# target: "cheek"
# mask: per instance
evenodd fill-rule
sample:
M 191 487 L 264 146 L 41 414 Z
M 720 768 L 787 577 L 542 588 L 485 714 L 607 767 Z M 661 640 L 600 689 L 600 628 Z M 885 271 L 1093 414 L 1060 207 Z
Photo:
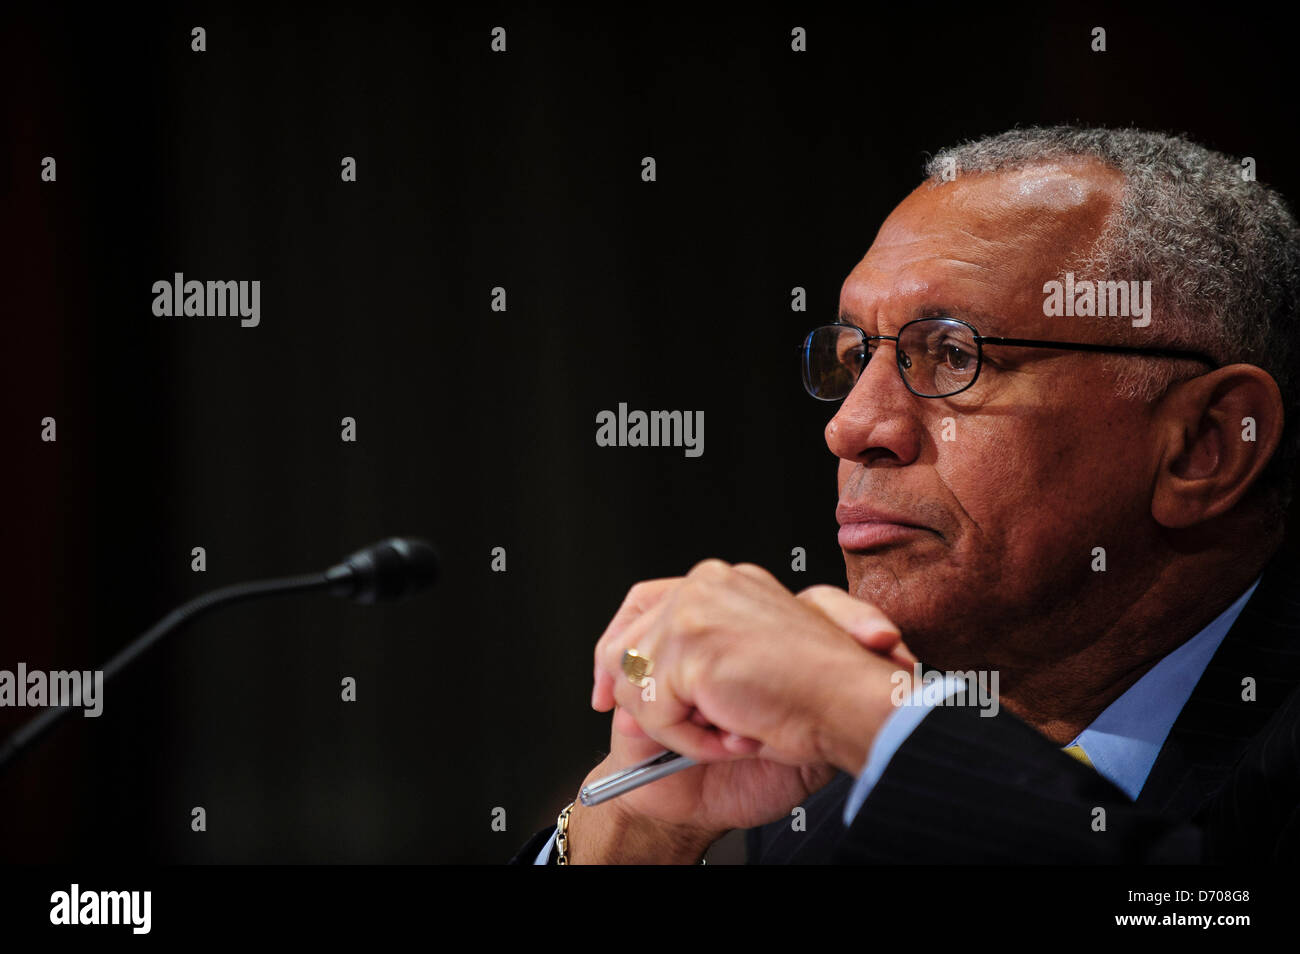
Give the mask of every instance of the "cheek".
M 1094 414 L 1058 408 L 1026 416 L 991 417 L 966 422 L 963 438 L 941 449 L 936 469 L 969 521 L 977 526 L 982 546 L 995 546 L 1008 557 L 1020 552 L 1029 560 L 1055 547 L 1077 547 L 1106 527 L 1129 523 L 1142 516 L 1144 471 L 1135 431 L 1117 423 L 1104 406 Z
M 1039 439 L 1032 429 L 1017 420 L 988 418 L 961 420 L 957 439 L 937 444 L 936 473 L 967 518 L 987 532 L 1004 525 L 1017 510 L 1034 506 L 1040 489 L 1050 470 L 1046 465 L 1057 453 L 1055 448 Z

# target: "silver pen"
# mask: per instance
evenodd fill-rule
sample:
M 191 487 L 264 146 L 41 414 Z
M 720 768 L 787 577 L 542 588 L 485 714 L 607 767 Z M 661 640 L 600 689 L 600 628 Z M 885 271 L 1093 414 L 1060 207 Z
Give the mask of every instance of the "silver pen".
M 583 787 L 579 793 L 582 804 L 589 807 L 611 799 L 648 783 L 698 764 L 693 760 L 666 749 L 632 766 Z

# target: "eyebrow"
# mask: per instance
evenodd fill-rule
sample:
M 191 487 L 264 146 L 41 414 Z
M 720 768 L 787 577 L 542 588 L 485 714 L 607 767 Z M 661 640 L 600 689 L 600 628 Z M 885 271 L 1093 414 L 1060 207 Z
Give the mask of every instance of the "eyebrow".
M 982 337 L 1014 337 L 1003 334 L 1000 329 L 1002 321 L 999 317 L 972 307 L 964 306 L 923 304 L 909 310 L 910 316 L 903 323 L 926 317 L 951 317 L 965 321 L 974 327 Z M 861 327 L 866 323 L 857 320 L 848 310 L 840 309 L 838 319 L 839 323 L 852 324 Z

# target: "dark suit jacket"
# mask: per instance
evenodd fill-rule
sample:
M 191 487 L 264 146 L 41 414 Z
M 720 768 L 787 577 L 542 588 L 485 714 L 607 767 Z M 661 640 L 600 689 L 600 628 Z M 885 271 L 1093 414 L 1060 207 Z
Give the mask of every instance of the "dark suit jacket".
M 842 772 L 805 802 L 806 831 L 794 831 L 788 818 L 747 832 L 748 861 L 763 864 L 879 863 L 1169 863 L 1283 860 L 1300 853 L 1300 561 L 1281 553 L 1267 566 L 1261 583 L 1222 642 L 1174 724 L 1136 802 L 1006 710 L 986 719 L 973 707 L 937 707 L 898 749 L 849 829 L 841 817 L 854 778 Z M 531 864 L 552 831 L 536 834 L 512 862 Z M 1242 699 L 1247 677 L 1255 681 L 1255 700 Z

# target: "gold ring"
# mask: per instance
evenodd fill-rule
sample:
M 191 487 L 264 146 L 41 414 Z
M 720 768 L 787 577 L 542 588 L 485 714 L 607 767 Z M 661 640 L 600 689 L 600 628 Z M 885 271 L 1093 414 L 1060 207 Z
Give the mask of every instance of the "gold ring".
M 634 685 L 641 686 L 644 679 L 653 672 L 654 664 L 651 659 L 641 654 L 635 649 L 628 649 L 622 657 L 621 666 L 628 680 Z

